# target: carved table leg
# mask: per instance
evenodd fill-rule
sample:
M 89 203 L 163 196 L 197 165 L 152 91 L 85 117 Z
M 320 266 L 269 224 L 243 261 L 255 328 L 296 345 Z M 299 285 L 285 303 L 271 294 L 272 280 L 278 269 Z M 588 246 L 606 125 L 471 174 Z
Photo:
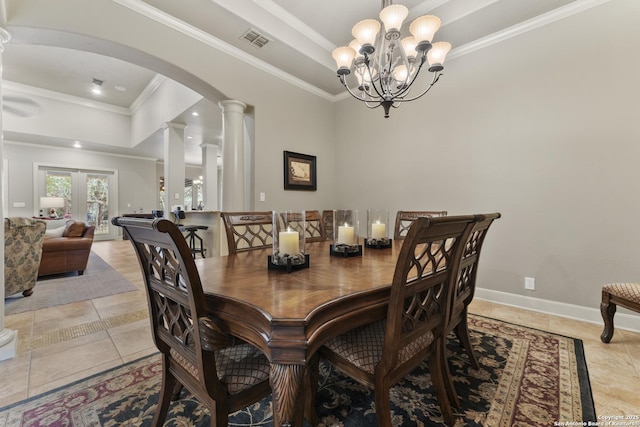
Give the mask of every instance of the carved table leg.
M 293 423 L 296 403 L 300 394 L 303 379 L 304 365 L 289 365 L 272 363 L 270 373 L 270 384 L 272 389 L 273 409 L 274 426 L 290 427 Z

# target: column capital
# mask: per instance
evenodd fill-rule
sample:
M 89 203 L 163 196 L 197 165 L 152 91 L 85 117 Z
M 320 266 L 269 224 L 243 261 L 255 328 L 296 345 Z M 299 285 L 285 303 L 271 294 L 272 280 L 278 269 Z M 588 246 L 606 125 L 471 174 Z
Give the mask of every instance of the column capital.
M 184 124 L 168 122 L 166 122 L 161 125 L 161 127 L 164 131 L 165 130 L 169 128 L 180 129 L 184 130 L 187 126 Z
M 202 148 L 218 148 L 221 146 L 218 144 L 216 144 L 208 142 L 204 142 L 199 145 Z
M 228 111 L 242 112 L 243 114 L 247 107 L 247 105 L 246 104 L 240 101 L 236 100 L 223 100 L 218 103 L 219 107 L 223 109 L 223 112 Z

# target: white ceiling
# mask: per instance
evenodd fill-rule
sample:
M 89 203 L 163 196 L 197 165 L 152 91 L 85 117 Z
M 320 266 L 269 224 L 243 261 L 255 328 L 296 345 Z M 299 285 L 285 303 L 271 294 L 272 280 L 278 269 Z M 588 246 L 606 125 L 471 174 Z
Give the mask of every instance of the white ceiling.
M 265 69 L 328 99 L 339 99 L 343 91 L 337 79 L 331 53 L 335 47 L 351 42 L 351 28 L 357 21 L 367 18 L 377 18 L 381 5 L 380 0 L 327 0 L 314 2 L 297 0 L 112 0 L 122 5 L 143 14 L 181 24 L 182 32 L 203 35 L 223 42 L 222 47 L 248 63 L 263 65 Z M 9 42 L 3 54 L 3 80 L 130 109 L 156 75 L 155 70 L 148 70 L 117 59 L 74 50 Z M 404 4 L 410 11 L 408 22 L 422 14 L 435 14 L 443 20 L 443 26 L 434 39 L 452 42 L 453 48 L 449 60 L 474 50 L 608 1 L 607 0 L 405 0 L 395 2 Z M 208 110 L 209 114 L 201 114 L 197 119 L 187 113 L 180 117 L 195 141 L 216 141 L 220 133 L 220 122 L 202 123 L 202 117 L 219 117 L 220 111 L 216 104 L 205 101 L 200 107 Z M 162 158 L 162 145 L 156 137 L 136 147 L 136 154 Z M 271 40 L 263 47 L 258 48 L 241 38 L 248 29 L 258 30 Z M 103 81 L 104 94 L 97 98 L 89 91 L 94 77 Z M 199 148 L 191 146 L 188 163 L 199 163 Z M 88 142 L 87 147 L 104 151 L 115 151 L 108 147 L 95 146 Z

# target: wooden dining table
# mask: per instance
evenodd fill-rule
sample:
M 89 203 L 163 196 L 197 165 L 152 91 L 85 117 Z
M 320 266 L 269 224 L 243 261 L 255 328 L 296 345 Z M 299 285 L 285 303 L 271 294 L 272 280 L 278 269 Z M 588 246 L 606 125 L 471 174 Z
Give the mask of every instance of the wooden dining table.
M 362 256 L 344 257 L 330 255 L 330 242 L 306 243 L 306 252 L 309 256 L 309 267 L 290 271 L 268 269 L 268 259 L 271 249 L 245 251 L 229 256 L 196 259 L 209 312 L 226 323 L 231 333 L 253 344 L 265 353 L 271 363 L 270 378 L 272 390 L 274 426 L 302 425 L 303 383 L 305 369 L 310 359 L 325 341 L 350 329 L 384 317 L 390 294 L 390 288 L 401 243 L 395 241 L 392 248 L 382 249 L 363 248 Z

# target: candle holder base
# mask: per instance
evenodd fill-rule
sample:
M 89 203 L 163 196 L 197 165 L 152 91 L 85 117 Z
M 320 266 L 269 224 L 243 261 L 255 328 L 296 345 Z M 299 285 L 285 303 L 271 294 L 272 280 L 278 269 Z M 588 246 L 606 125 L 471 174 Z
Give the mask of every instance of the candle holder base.
M 268 270 L 286 270 L 287 273 L 291 273 L 294 270 L 305 268 L 309 268 L 309 264 L 310 258 L 309 254 L 304 254 L 304 262 L 300 263 L 292 263 L 292 258 L 287 258 L 285 263 L 279 264 L 274 264 L 272 255 L 268 255 Z
M 375 249 L 382 249 L 391 248 L 392 246 L 392 239 L 382 238 L 384 239 L 377 239 L 372 238 L 368 239 L 365 239 L 365 246 L 366 248 Z
M 335 256 L 343 257 L 345 258 L 349 257 L 362 256 L 362 245 L 348 245 L 340 244 L 336 245 L 332 244 L 330 246 L 330 255 Z

